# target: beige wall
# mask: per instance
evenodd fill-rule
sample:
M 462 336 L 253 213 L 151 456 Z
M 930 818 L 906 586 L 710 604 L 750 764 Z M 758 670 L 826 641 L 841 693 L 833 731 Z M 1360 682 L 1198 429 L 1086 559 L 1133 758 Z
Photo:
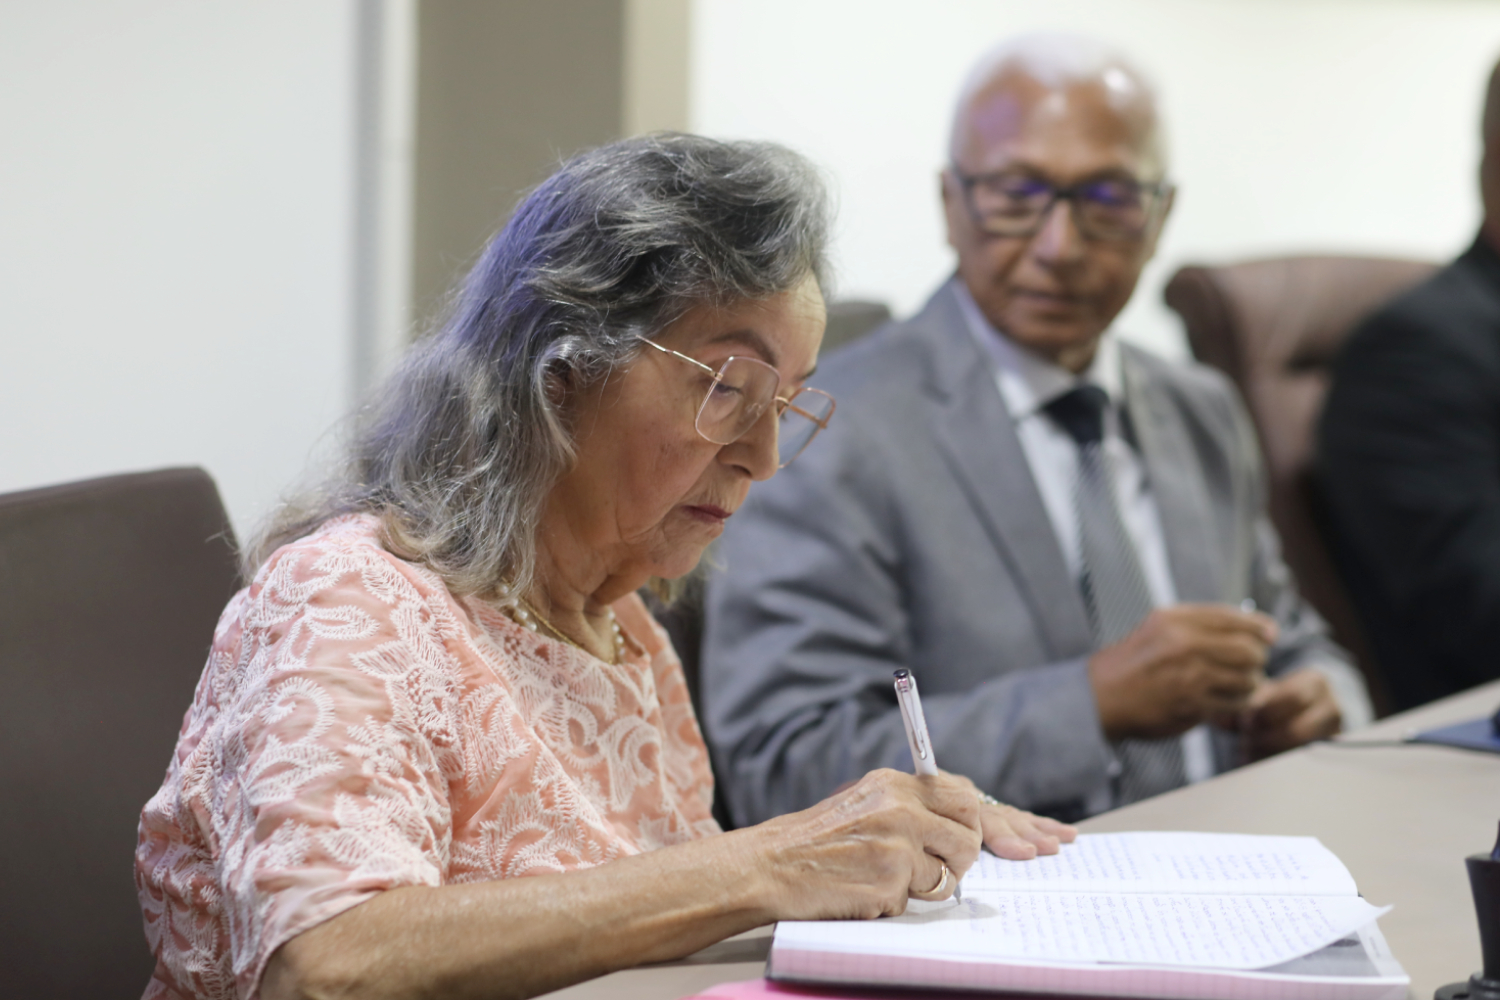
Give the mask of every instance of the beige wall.
M 431 316 L 451 282 L 508 213 L 520 193 L 545 177 L 550 166 L 567 153 L 617 137 L 620 131 L 623 20 L 620 0 L 550 0 L 540 3 L 481 0 L 425 0 L 419 5 L 413 243 L 413 309 L 419 319 Z
M 629 135 L 661 130 L 687 131 L 691 122 L 690 94 L 691 0 L 624 0 L 624 74 L 623 133 Z
M 439 312 L 444 294 L 511 210 L 520 194 L 543 179 L 564 156 L 628 133 L 688 125 L 688 0 L 549 0 L 545 3 L 484 0 L 423 0 L 418 7 L 412 259 L 412 313 L 419 331 Z

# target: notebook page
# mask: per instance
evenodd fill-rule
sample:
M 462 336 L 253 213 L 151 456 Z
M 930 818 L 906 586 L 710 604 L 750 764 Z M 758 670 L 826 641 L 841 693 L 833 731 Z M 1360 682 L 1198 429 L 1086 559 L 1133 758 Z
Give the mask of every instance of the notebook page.
M 1397 980 L 1409 980 L 1399 962 L 1395 960 L 1377 924 L 1372 923 L 1360 929 L 1357 933 L 1334 942 L 1325 948 L 1294 960 L 1259 971 L 1266 974 L 1308 977 L 1331 977 Z M 1408 1000 L 1403 992 L 1401 1000 Z
M 1278 895 L 1357 895 L 1354 881 L 1342 862 L 1316 838 L 1176 832 L 1081 834 L 1073 844 L 1064 844 L 1059 854 L 1022 862 L 1007 861 L 985 852 L 963 880 L 964 892 L 988 890 L 1190 893 Z
M 1370 923 L 1384 912 L 1357 897 L 1310 896 L 1294 897 L 1128 894 L 1044 893 L 987 893 L 935 904 L 912 903 L 905 915 L 871 921 L 782 922 L 777 926 L 775 947 L 837 952 L 998 961 L 1104 962 L 1246 970 L 1268 968 L 1316 951 Z

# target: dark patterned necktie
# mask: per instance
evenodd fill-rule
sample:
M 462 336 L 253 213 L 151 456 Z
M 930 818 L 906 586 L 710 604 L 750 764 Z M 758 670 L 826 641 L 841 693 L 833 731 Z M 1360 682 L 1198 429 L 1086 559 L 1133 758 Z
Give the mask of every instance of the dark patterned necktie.
M 1135 629 L 1154 607 L 1136 548 L 1124 528 L 1103 446 L 1104 415 L 1109 403 L 1107 393 L 1095 385 L 1080 385 L 1049 402 L 1042 410 L 1075 440 L 1080 458 L 1074 500 L 1079 529 L 1081 568 L 1079 583 L 1090 616 L 1096 651 L 1121 639 Z M 1122 767 L 1116 805 L 1122 805 L 1176 788 L 1186 783 L 1181 738 L 1174 737 L 1160 740 L 1123 739 L 1115 745 Z

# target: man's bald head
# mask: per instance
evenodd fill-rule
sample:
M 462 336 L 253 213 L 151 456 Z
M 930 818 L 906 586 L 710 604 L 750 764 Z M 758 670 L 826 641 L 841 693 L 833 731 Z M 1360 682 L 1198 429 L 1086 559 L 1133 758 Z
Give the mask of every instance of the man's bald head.
M 1159 175 L 1166 170 L 1165 140 L 1152 88 L 1144 76 L 1121 53 L 1089 37 L 1073 34 L 1049 33 L 1020 36 L 1002 43 L 980 59 L 965 82 L 956 105 L 950 136 L 949 153 L 951 162 L 959 163 L 978 146 L 992 146 L 997 137 L 1020 128 L 1023 119 L 1045 104 L 1061 108 L 1068 103 L 1071 91 L 1093 91 L 1091 105 L 1112 115 L 1127 140 L 1140 150 L 1143 166 Z
M 957 252 L 959 277 L 990 324 L 1015 343 L 1076 373 L 1091 363 L 1100 338 L 1130 298 L 1172 206 L 1173 188 L 1165 179 L 1164 143 L 1151 87 L 1124 57 L 1093 40 L 1071 35 L 1032 35 L 1013 40 L 992 51 L 976 68 L 963 89 L 954 118 L 949 167 L 943 173 L 941 186 L 949 243 Z

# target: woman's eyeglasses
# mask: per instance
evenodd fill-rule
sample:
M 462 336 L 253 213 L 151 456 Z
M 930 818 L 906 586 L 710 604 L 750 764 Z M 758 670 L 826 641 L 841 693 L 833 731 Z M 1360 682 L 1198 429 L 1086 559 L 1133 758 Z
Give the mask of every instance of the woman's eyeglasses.
M 705 440 L 725 446 L 743 437 L 769 407 L 774 406 L 778 415 L 777 430 L 778 468 L 785 468 L 803 451 L 819 431 L 827 427 L 836 405 L 832 397 L 820 390 L 804 387 L 788 397 L 777 396 L 781 379 L 774 367 L 755 358 L 729 357 L 717 371 L 692 357 L 645 339 L 645 344 L 694 366 L 709 377 L 710 381 L 695 419 L 695 429 Z

